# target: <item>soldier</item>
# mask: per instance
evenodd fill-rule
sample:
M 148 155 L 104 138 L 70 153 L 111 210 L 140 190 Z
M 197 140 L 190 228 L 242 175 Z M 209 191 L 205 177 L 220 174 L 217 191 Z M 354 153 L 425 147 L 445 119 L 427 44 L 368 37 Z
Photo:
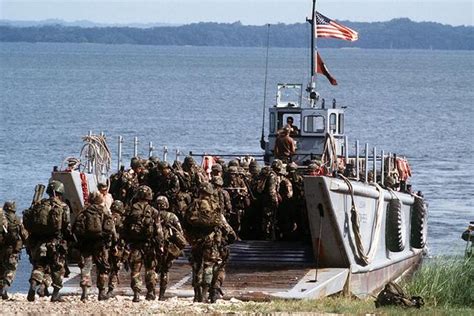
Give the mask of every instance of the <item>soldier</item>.
M 275 143 L 274 152 L 275 158 L 279 159 L 286 163 L 291 162 L 292 156 L 296 153 L 296 149 L 294 141 L 290 136 L 290 128 L 285 127 L 280 131 Z
M 159 265 L 156 272 L 160 273 L 160 283 L 159 300 L 164 300 L 164 296 L 168 282 L 168 273 L 174 260 L 180 256 L 186 244 L 186 242 L 182 228 L 178 218 L 175 214 L 167 211 L 169 208 L 169 200 L 164 196 L 159 196 L 156 200 L 156 206 L 160 214 L 161 223 L 164 237 L 164 245 L 163 252 L 160 257 Z
M 224 190 L 223 187 L 223 181 L 222 177 L 218 176 L 212 176 L 211 181 L 211 183 L 213 186 L 214 191 L 219 204 L 219 210 L 225 217 L 230 216 L 230 215 L 232 211 L 232 205 L 230 196 L 228 191 Z
M 65 271 L 64 266 L 67 253 L 67 239 L 72 238 L 70 223 L 70 208 L 63 202 L 64 186 L 60 181 L 53 180 L 48 184 L 46 192 L 50 197 L 34 204 L 23 214 L 23 219 L 25 227 L 29 234 L 28 245 L 30 257 L 33 267 L 30 280 L 30 286 L 27 297 L 28 301 L 34 301 L 38 286 L 42 284 L 44 280 L 44 275 L 47 270 L 51 274 L 52 284 L 54 289 L 51 298 L 51 302 L 62 302 L 63 300 L 59 294 L 62 284 Z
M 305 199 L 304 196 L 303 177 L 297 173 L 298 167 L 294 162 L 287 165 L 287 170 L 288 174 L 286 178 L 290 181 L 293 192 L 293 196 L 288 201 L 282 217 L 287 217 L 282 219 L 286 223 L 285 227 L 280 227 L 283 235 L 282 238 L 286 240 L 296 240 L 309 233 L 309 228 L 307 219 Z
M 192 283 L 194 290 L 194 302 L 207 302 L 208 296 L 220 254 L 215 240 L 216 236 L 216 231 L 219 227 L 221 222 L 221 215 L 219 211 L 219 206 L 215 200 L 214 191 L 210 183 L 202 183 L 199 192 L 199 197 L 195 199 L 188 209 L 185 215 L 184 227 L 187 239 L 191 246 L 191 255 L 190 260 L 192 265 L 193 279 Z
M 156 297 L 155 290 L 157 279 L 156 269 L 158 257 L 157 250 L 161 252 L 163 248 L 163 233 L 159 213 L 156 209 L 149 204 L 153 198 L 153 194 L 150 187 L 143 185 L 138 188 L 136 196 L 137 201 L 131 207 L 125 218 L 124 223 L 125 238 L 129 245 L 130 251 L 131 287 L 134 293 L 133 302 L 140 302 L 141 287 L 142 283 L 140 273 L 143 265 L 145 269 L 145 280 L 147 291 L 146 300 L 154 300 Z
M 15 214 L 16 210 L 16 206 L 14 201 L 6 201 L 3 206 L 3 210 L 0 209 L 0 294 L 3 300 L 8 299 L 8 289 L 12 284 L 16 271 L 19 259 L 19 257 L 23 244 L 27 237 L 26 233 L 20 220 Z
M 165 196 L 168 200 L 170 204 L 170 211 L 176 214 L 180 214 L 178 203 L 178 195 L 180 191 L 180 185 L 179 181 L 178 176 L 176 176 L 172 170 L 170 165 L 165 161 L 159 162 L 160 171 L 160 175 L 158 179 L 158 190 L 157 195 L 161 195 Z
M 227 264 L 230 254 L 230 245 L 237 240 L 237 236 L 233 229 L 228 223 L 225 218 L 223 214 L 221 214 L 221 222 L 219 227 L 216 232 L 215 241 L 215 247 L 217 248 L 219 255 L 214 271 L 209 294 L 209 298 L 211 303 L 215 303 L 217 299 L 223 297 L 224 295 L 222 288 L 223 283 L 225 279 L 225 268 Z
M 92 284 L 91 277 L 92 264 L 96 264 L 97 276 L 97 287 L 99 291 L 98 300 L 107 300 L 106 289 L 110 270 L 109 257 L 109 251 L 110 243 L 115 234 L 115 230 L 112 218 L 103 203 L 104 203 L 102 194 L 98 192 L 94 192 L 89 195 L 89 205 L 80 212 L 77 217 L 73 226 L 73 232 L 77 239 L 79 248 L 81 255 L 79 266 L 81 270 L 81 276 L 80 285 L 82 290 L 81 301 L 85 302 L 87 299 L 87 294 Z
M 108 192 L 108 188 L 107 184 L 103 183 L 98 183 L 97 187 L 98 189 L 98 190 L 102 196 L 103 200 L 103 204 L 105 207 L 107 212 L 110 214 L 110 209 L 112 204 L 114 200 L 111 194 L 109 193 Z
M 275 159 L 272 164 L 272 168 L 268 170 L 264 168 L 262 176 L 266 177 L 259 184 L 259 189 L 262 193 L 262 202 L 263 206 L 262 221 L 262 235 L 265 240 L 276 240 L 276 225 L 279 205 L 282 200 L 279 192 L 280 180 L 279 173 L 283 168 L 283 164 L 281 160 Z
M 238 171 L 238 167 L 230 166 L 228 169 L 228 181 L 225 188 L 229 193 L 231 198 L 232 205 L 232 209 L 227 219 L 229 223 L 236 233 L 239 234 L 241 229 L 241 220 L 246 208 L 250 205 L 250 200 L 249 196 L 248 189 L 245 182 L 242 177 L 241 178 Z
M 211 177 L 218 176 L 222 177 L 223 174 L 223 170 L 221 165 L 217 163 L 215 164 L 213 164 L 211 168 Z
M 109 254 L 110 271 L 107 296 L 110 298 L 115 297 L 114 290 L 119 282 L 118 278 L 118 274 L 121 269 L 123 262 L 128 260 L 128 251 L 125 246 L 125 243 L 123 239 L 123 220 L 125 211 L 123 203 L 119 200 L 115 200 L 112 204 L 111 208 L 112 218 L 114 223 L 116 235 L 112 242 Z

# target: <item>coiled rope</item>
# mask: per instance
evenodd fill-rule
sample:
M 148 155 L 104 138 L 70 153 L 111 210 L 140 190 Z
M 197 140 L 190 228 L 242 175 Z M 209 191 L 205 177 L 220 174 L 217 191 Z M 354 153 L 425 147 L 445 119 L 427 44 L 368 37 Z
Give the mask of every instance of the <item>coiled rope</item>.
M 337 169 L 337 159 L 336 143 L 334 137 L 334 136 L 327 132 L 326 137 L 323 153 L 321 158 L 322 162 L 323 165 L 327 167 L 332 171 Z
M 383 190 L 376 182 L 374 185 L 379 193 L 379 196 L 377 202 L 375 217 L 373 227 L 372 225 L 371 241 L 368 253 L 366 253 L 363 244 L 360 229 L 360 221 L 359 212 L 357 209 L 355 202 L 353 185 L 349 179 L 341 175 L 340 176 L 348 186 L 351 197 L 351 224 L 353 236 L 352 240 L 355 244 L 357 258 L 365 265 L 367 265 L 373 261 L 379 243 L 382 219 L 384 195 L 383 194 Z
M 109 148 L 107 144 L 105 136 L 99 135 L 90 135 L 82 137 L 85 143 L 82 148 L 80 153 L 81 161 L 85 168 L 89 163 L 91 167 L 91 171 L 98 179 L 102 176 L 107 174 L 111 167 L 111 153 Z M 84 162 L 88 162 L 85 165 Z

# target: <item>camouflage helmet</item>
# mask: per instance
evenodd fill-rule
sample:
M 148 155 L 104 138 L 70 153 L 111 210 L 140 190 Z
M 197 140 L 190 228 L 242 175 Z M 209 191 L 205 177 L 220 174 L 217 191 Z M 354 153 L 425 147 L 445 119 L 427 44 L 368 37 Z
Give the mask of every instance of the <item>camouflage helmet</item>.
M 241 167 L 245 170 L 247 171 L 249 170 L 249 166 L 250 166 L 249 162 L 245 161 L 241 163 Z
M 180 161 L 176 160 L 174 161 L 172 166 L 174 170 L 178 170 L 182 169 L 182 163 Z
M 308 168 L 307 166 L 308 171 L 314 171 L 318 169 L 319 167 L 316 163 L 312 163 L 308 165 Z
M 211 168 L 212 172 L 222 172 L 222 166 L 220 164 L 216 163 L 217 164 L 213 164 Z
M 385 185 L 389 187 L 392 187 L 396 185 L 396 181 L 394 177 L 390 176 L 387 176 L 385 179 Z
M 142 185 L 138 187 L 138 190 L 136 195 L 137 199 L 142 200 L 146 200 L 151 201 L 153 198 L 153 193 L 150 187 L 145 185 Z
M 230 166 L 228 169 L 228 173 L 231 174 L 238 174 L 238 167 L 234 166 Z
M 139 157 L 133 157 L 131 158 L 130 167 L 133 169 L 140 167 L 141 163 L 141 162 Z
M 217 186 L 222 187 L 224 183 L 222 177 L 220 176 L 213 176 L 211 179 L 211 183 Z
M 200 193 L 203 193 L 211 195 L 214 194 L 214 190 L 210 182 L 205 182 L 201 184 L 199 190 L 200 188 Z
M 166 196 L 158 196 L 155 201 L 156 203 L 157 208 L 160 210 L 165 210 L 169 209 L 169 202 Z
M 162 170 L 171 168 L 168 162 L 164 161 L 160 161 L 159 164 L 159 169 Z
M 112 204 L 110 210 L 115 213 L 123 214 L 124 212 L 125 211 L 123 202 L 119 200 L 115 200 Z
M 271 171 L 271 167 L 269 166 L 265 166 L 261 169 L 260 173 L 265 176 L 269 174 Z
M 228 165 L 229 169 L 231 167 L 239 167 L 239 163 L 238 161 L 234 159 L 234 160 L 229 161 Z
M 152 163 L 156 164 L 160 161 L 159 157 L 158 157 L 154 155 L 153 154 L 150 158 L 149 156 L 149 161 L 154 162 Z
M 287 165 L 287 170 L 288 172 L 295 171 L 296 171 L 298 167 L 296 163 L 292 162 Z
M 191 156 L 186 156 L 184 160 L 183 164 L 190 166 L 192 166 L 196 164 L 194 158 Z
M 275 171 L 279 172 L 283 170 L 283 162 L 279 159 L 275 159 L 272 163 L 271 168 Z
M 47 194 L 51 196 L 58 194 L 63 195 L 65 191 L 64 184 L 61 182 L 56 180 L 52 180 L 48 185 L 46 191 Z
M 104 198 L 103 197 L 101 193 L 100 195 L 100 192 L 95 191 L 97 192 L 91 192 L 89 195 L 89 202 L 92 204 L 98 205 L 103 203 L 104 202 Z
M 16 205 L 15 201 L 11 200 L 10 201 L 6 201 L 3 206 L 3 210 L 6 211 L 15 212 L 16 210 Z
M 254 169 L 258 169 L 259 167 L 258 162 L 256 160 L 252 160 L 249 164 L 249 168 L 250 170 Z

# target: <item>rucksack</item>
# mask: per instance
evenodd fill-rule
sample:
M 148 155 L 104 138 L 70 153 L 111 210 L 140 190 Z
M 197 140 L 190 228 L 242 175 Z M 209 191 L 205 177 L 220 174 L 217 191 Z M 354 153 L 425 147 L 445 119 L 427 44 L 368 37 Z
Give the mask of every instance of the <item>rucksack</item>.
M 61 231 L 62 227 L 63 211 L 64 213 L 63 205 L 58 202 L 53 200 L 49 200 L 45 199 L 40 202 L 33 205 L 25 212 L 24 217 L 24 221 L 25 227 L 29 233 L 41 236 L 48 236 L 57 234 Z
M 103 237 L 110 234 L 113 230 L 113 226 L 112 219 L 104 213 L 104 207 L 96 205 L 92 205 L 82 211 L 78 216 L 74 224 L 74 231 L 75 235 L 84 239 L 97 239 Z
M 126 230 L 127 234 L 124 237 L 132 241 L 143 241 L 148 240 L 154 236 L 155 230 L 154 231 L 155 222 L 153 208 L 149 204 L 145 203 L 138 202 L 138 203 L 133 204 L 127 216 L 126 221 Z
M 391 306 L 414 307 L 419 308 L 424 305 L 424 300 L 418 296 L 414 296 L 410 298 L 406 295 L 401 287 L 397 284 L 393 282 L 388 282 L 385 286 L 383 290 L 379 293 L 376 299 L 375 304 L 376 308 L 384 306 Z
M 190 206 L 186 212 L 185 217 L 186 223 L 190 226 L 194 228 L 199 228 L 203 229 L 208 230 L 220 225 L 221 221 L 219 210 L 219 206 L 216 202 L 200 200 L 195 200 Z M 205 203 L 210 203 L 207 205 L 203 204 Z

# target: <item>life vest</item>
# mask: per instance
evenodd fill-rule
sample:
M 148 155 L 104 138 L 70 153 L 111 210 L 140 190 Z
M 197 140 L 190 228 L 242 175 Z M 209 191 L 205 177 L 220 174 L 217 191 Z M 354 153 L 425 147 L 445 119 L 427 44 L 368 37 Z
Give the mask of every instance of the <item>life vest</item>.
M 396 162 L 396 167 L 399 173 L 399 176 L 401 181 L 406 181 L 412 175 L 410 166 L 409 165 L 407 160 L 402 158 L 397 157 Z

